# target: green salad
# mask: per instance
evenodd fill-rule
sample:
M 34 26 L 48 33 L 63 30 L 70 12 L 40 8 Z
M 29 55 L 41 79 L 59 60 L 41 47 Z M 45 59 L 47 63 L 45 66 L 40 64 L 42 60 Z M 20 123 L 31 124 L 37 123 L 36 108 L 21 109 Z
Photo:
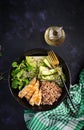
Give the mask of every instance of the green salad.
M 16 62 L 16 61 L 12 63 L 12 67 L 13 67 L 11 74 L 12 88 L 21 90 L 24 86 L 28 85 L 31 80 L 35 77 L 41 81 L 45 80 L 48 81 L 56 81 L 59 86 L 62 87 L 62 83 L 60 77 L 58 73 L 59 70 L 61 74 L 61 75 L 65 82 L 65 79 L 66 81 L 65 74 L 63 72 L 62 67 L 59 65 L 57 65 L 54 69 L 52 66 L 49 61 L 48 56 L 25 56 L 25 57 L 21 62 L 21 63 Z

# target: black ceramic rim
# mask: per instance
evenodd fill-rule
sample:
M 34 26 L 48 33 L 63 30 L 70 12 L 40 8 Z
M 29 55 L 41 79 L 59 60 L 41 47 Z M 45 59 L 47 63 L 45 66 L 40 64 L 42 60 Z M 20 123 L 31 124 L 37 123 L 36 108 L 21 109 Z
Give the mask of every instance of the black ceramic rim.
M 18 103 L 22 105 L 24 107 L 26 108 L 24 109 L 28 109 L 33 110 L 38 112 L 39 111 L 45 111 L 50 110 L 55 108 L 59 105 L 60 105 L 61 102 L 64 101 L 64 100 L 67 95 L 65 88 L 63 86 L 63 91 L 61 96 L 57 101 L 52 104 L 54 105 L 45 105 L 35 106 L 31 106 L 25 98 L 22 99 L 18 97 L 18 93 L 19 91 L 12 88 L 11 85 L 11 73 L 12 67 L 10 67 L 9 75 L 8 80 L 9 84 L 9 88 L 13 97 L 14 97 L 17 102 L 18 100 Z M 18 61 L 20 60 L 21 61 L 24 57 L 24 56 L 28 55 L 33 56 L 39 56 L 39 55 L 43 56 L 44 55 L 45 56 L 49 53 L 47 52 L 51 50 L 49 49 L 50 50 L 46 49 L 41 48 L 43 49 L 37 48 L 35 49 L 29 50 L 24 53 L 21 57 L 15 60 L 16 61 L 20 62 Z M 66 76 L 66 85 L 69 91 L 71 80 L 70 72 L 68 67 L 64 60 L 59 56 L 56 54 L 58 58 L 60 63 L 62 66 L 64 72 Z

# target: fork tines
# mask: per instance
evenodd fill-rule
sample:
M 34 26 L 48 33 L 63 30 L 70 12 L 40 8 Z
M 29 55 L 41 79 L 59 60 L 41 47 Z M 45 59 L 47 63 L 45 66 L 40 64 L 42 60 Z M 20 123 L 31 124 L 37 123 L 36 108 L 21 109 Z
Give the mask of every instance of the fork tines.
M 58 65 L 59 63 L 59 61 L 56 55 L 53 50 L 52 50 L 48 52 L 48 54 L 50 61 L 52 64 L 53 65 Z

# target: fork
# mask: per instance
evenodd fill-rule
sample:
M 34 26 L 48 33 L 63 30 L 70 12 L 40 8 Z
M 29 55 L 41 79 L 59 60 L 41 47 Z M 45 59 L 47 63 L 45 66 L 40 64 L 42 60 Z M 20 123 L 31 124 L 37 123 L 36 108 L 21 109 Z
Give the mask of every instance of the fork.
M 53 67 L 54 69 L 56 65 L 59 65 L 59 61 L 53 50 L 52 50 L 48 52 L 48 56 L 51 64 Z
M 53 50 L 49 51 L 48 54 L 49 60 L 50 62 L 53 67 L 54 69 L 56 65 L 59 65 L 59 61 L 56 55 Z M 76 110 L 71 98 L 69 94 L 69 90 L 68 90 L 66 85 L 61 75 L 60 71 L 57 70 L 63 85 L 65 88 L 69 99 L 74 109 L 75 110 Z

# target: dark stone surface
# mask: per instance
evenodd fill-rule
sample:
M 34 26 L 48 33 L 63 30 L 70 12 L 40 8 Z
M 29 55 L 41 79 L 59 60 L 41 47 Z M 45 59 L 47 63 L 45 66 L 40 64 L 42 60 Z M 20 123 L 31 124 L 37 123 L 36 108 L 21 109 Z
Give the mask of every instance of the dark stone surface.
M 84 57 L 83 59 L 84 53 L 84 1 L 82 0 L 69 0 L 71 1 L 66 0 L 60 1 L 62 0 L 2 0 L 4 1 L 0 1 L 0 48 L 2 52 L 2 57 L 0 57 L 0 73 L 3 72 L 7 71 L 6 75 L 6 79 L 8 77 L 8 73 L 11 62 L 26 51 L 27 49 L 38 48 L 42 47 L 43 48 L 50 49 L 48 48 L 55 50 L 66 62 L 69 67 L 71 74 L 72 80 L 72 84 L 78 83 L 78 77 L 81 70 L 84 66 Z M 7 129 L 8 130 L 27 130 L 26 126 L 25 125 L 23 114 L 24 110 L 24 108 L 17 103 L 12 96 L 9 90 L 7 79 L 2 81 L 0 81 L 0 129 L 3 130 Z M 53 47 L 46 44 L 44 40 L 44 31 L 45 31 L 47 27 L 52 26 L 52 25 L 61 26 L 64 28 L 66 34 L 66 38 L 63 45 L 57 47 Z

